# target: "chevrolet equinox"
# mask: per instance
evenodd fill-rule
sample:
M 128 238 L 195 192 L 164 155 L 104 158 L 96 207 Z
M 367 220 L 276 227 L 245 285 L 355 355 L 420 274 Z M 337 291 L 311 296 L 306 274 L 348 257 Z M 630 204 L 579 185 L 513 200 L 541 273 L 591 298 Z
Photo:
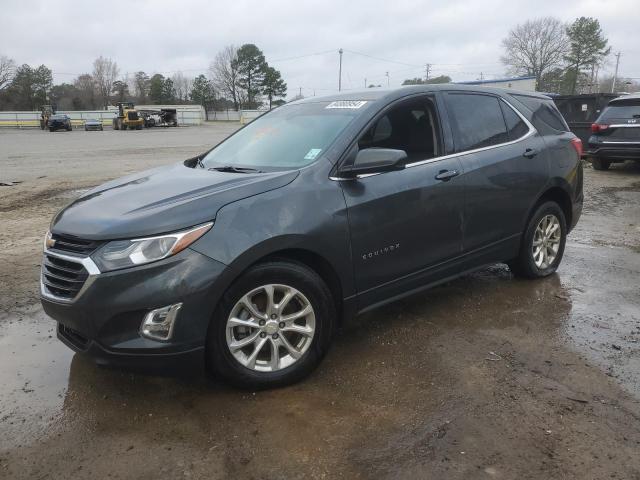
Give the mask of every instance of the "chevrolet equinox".
M 58 322 L 57 337 L 72 349 L 89 354 L 100 364 L 169 368 L 187 360 L 205 365 L 217 376 L 245 389 L 286 385 L 305 377 L 322 359 L 340 322 L 358 314 L 493 263 L 506 262 L 515 276 L 538 278 L 555 273 L 563 255 L 567 233 L 574 227 L 583 209 L 581 143 L 570 131 L 550 98 L 533 93 L 457 85 L 428 85 L 389 90 L 377 89 L 293 102 L 262 115 L 206 153 L 189 160 L 116 179 L 88 191 L 56 215 L 45 238 L 40 297 L 45 311 Z

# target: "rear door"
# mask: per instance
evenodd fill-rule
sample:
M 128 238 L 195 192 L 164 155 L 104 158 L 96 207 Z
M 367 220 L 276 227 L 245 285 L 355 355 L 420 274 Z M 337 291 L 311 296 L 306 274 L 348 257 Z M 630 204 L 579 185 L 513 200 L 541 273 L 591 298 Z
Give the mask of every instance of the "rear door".
M 488 252 L 487 262 L 492 260 L 498 251 L 498 257 L 517 251 L 524 217 L 538 193 L 547 181 L 548 173 L 544 141 L 539 137 L 531 124 L 502 98 L 493 94 L 462 92 L 449 92 L 446 97 L 446 105 L 454 139 L 454 148 L 459 157 L 464 174 L 465 194 L 464 223 L 464 238 L 463 243 L 465 252 Z

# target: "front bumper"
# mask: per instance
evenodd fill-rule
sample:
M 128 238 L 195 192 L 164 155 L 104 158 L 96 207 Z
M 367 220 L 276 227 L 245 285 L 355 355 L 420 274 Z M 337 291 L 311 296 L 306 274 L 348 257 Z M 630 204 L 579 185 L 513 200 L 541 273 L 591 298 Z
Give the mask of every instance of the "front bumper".
M 193 250 L 187 249 L 172 257 L 143 266 L 92 275 L 86 281 L 90 284 L 71 302 L 53 298 L 43 289 L 40 297 L 45 312 L 58 322 L 58 337 L 73 350 L 91 355 L 98 363 L 125 366 L 136 366 L 147 367 L 173 364 L 185 359 L 202 363 L 208 325 L 223 287 L 218 285 L 225 265 Z M 153 309 L 180 302 L 184 303 L 175 324 L 172 337 L 167 341 L 151 340 L 140 335 L 140 327 L 146 313 Z

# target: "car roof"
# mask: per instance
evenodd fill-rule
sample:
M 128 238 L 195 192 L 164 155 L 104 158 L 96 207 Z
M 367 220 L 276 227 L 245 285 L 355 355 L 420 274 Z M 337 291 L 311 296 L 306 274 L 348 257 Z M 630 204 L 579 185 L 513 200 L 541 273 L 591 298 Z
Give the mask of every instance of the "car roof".
M 619 103 L 624 103 L 625 101 L 634 100 L 640 100 L 640 93 L 635 93 L 633 94 L 623 95 L 611 100 L 608 105 Z
M 318 97 L 308 97 L 289 103 L 294 104 L 353 100 L 382 101 L 389 102 L 412 94 L 427 93 L 441 91 L 484 92 L 502 95 L 507 94 L 515 94 L 531 96 L 543 100 L 550 100 L 549 97 L 537 92 L 523 91 L 479 85 L 473 85 L 453 84 L 433 84 L 404 86 L 397 88 L 372 88 L 356 90 L 351 90 L 330 95 Z

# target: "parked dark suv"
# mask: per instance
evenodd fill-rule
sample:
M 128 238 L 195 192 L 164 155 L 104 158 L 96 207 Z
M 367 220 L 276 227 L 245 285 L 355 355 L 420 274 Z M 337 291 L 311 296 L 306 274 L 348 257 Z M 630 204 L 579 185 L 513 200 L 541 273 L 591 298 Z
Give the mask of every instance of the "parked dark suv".
M 71 120 L 69 116 L 62 114 L 54 114 L 49 118 L 47 126 L 48 126 L 50 132 L 53 132 L 59 129 L 63 129 L 67 131 L 71 131 L 72 127 Z
M 290 103 L 260 117 L 205 154 L 189 160 L 115 180 L 91 190 L 56 215 L 46 236 L 41 282 L 42 303 L 46 312 L 58 321 L 58 337 L 72 349 L 90 354 L 100 363 L 171 365 L 188 358 L 206 363 L 215 374 L 237 385 L 255 388 L 282 385 L 301 379 L 320 362 L 338 325 L 350 317 L 492 263 L 508 262 L 514 274 L 532 278 L 548 276 L 559 267 L 567 234 L 578 220 L 582 207 L 581 143 L 568 128 L 551 100 L 540 95 L 469 86 L 431 85 L 388 90 L 376 89 Z
M 594 170 L 606 170 L 610 167 L 611 163 L 622 162 L 629 159 L 640 160 L 640 94 L 619 97 L 611 101 L 592 126 L 592 134 L 589 140 L 587 154 L 591 159 Z

